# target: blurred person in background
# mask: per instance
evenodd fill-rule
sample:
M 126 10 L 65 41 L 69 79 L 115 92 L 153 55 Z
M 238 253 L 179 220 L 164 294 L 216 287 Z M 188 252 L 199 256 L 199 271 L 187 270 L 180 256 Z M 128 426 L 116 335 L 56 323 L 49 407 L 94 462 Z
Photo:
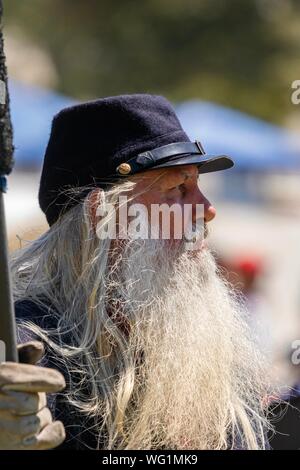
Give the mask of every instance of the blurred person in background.
M 271 356 L 274 352 L 274 341 L 272 335 L 272 330 L 273 320 L 270 306 L 265 297 L 262 288 L 262 283 L 267 274 L 264 260 L 252 253 L 246 253 L 229 259 L 219 258 L 218 263 L 221 268 L 224 275 L 228 281 L 238 293 L 242 295 L 246 308 L 249 313 L 249 322 L 261 346 L 265 353 Z
M 266 416 L 265 401 L 269 391 L 267 364 L 247 325 L 244 308 L 218 272 L 214 258 L 205 244 L 202 230 L 195 236 L 196 250 L 188 251 L 183 239 L 176 240 L 172 228 L 170 239 L 111 239 L 104 236 L 106 226 L 98 220 L 99 208 L 110 216 L 113 207 L 120 211 L 119 195 L 129 195 L 130 204 L 137 203 L 149 208 L 154 204 L 192 206 L 191 222 L 197 225 L 195 205 L 203 206 L 202 222 L 205 227 L 215 216 L 215 209 L 202 193 L 197 175 L 232 167 L 232 160 L 225 156 L 205 154 L 200 143 L 190 142 L 168 101 L 161 97 L 152 95 L 128 95 L 97 100 L 65 109 L 55 117 L 45 158 L 40 187 L 39 202 L 51 227 L 41 237 L 13 255 L 12 266 L 16 312 L 19 321 L 20 357 L 25 364 L 3 363 L 0 367 L 0 448 L 5 449 L 88 448 L 99 449 L 268 449 L 266 435 L 270 425 Z

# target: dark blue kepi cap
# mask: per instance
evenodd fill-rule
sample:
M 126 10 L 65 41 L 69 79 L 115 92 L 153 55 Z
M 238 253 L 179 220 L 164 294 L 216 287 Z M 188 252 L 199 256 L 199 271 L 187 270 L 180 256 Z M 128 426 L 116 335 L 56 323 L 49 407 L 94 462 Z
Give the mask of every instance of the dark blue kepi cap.
M 159 168 L 193 164 L 198 166 L 200 174 L 227 169 L 233 166 L 233 161 L 229 156 L 206 154 L 200 141 L 191 142 L 182 128 L 173 108 L 167 99 L 161 96 L 146 94 L 132 94 L 105 98 L 65 108 L 54 117 L 50 136 L 45 155 L 39 190 L 39 203 L 47 218 L 49 225 L 55 223 L 59 216 L 79 201 L 80 197 L 68 196 L 68 190 L 73 188 L 92 187 L 98 186 L 103 188 L 115 181 L 129 177 L 134 174 Z

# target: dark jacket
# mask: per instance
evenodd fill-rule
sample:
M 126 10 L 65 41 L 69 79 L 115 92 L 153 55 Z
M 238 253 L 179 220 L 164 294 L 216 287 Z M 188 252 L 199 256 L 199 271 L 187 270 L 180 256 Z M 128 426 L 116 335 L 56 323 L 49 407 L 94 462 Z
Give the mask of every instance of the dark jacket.
M 91 430 L 95 424 L 87 419 L 83 414 L 78 412 L 65 398 L 64 390 L 61 392 L 47 395 L 47 403 L 52 413 L 53 419 L 62 421 L 65 427 L 66 433 L 66 440 L 57 449 L 63 450 L 72 449 L 97 449 L 97 440 L 95 434 Z M 15 308 L 17 323 L 17 333 L 18 343 L 23 343 L 30 340 L 42 340 L 31 332 L 23 325 L 23 321 L 30 321 L 42 328 L 47 329 L 51 329 L 56 328 L 56 320 L 51 310 L 47 311 L 43 310 L 33 302 L 28 300 L 15 302 Z M 45 354 L 39 365 L 46 367 L 57 369 L 63 374 L 66 381 L 66 390 L 69 388 L 70 378 L 68 373 L 50 351 L 45 343 Z
M 103 448 L 103 444 L 97 445 L 97 436 L 92 431 L 95 423 L 87 419 L 83 414 L 78 412 L 65 398 L 64 390 L 61 392 L 47 395 L 48 406 L 52 413 L 53 419 L 62 421 L 65 427 L 66 433 L 66 440 L 56 449 L 63 450 L 79 450 Z M 41 339 L 30 332 L 22 324 L 23 321 L 30 321 L 42 328 L 47 329 L 56 329 L 56 317 L 49 307 L 48 311 L 43 310 L 33 302 L 28 300 L 15 302 L 15 308 L 18 327 L 18 342 L 23 343 L 30 340 L 37 340 L 41 341 Z M 39 365 L 56 369 L 62 373 L 66 381 L 66 390 L 68 390 L 70 382 L 70 377 L 68 372 L 53 355 L 45 343 L 45 354 Z M 63 341 L 68 344 L 68 338 L 63 337 Z M 238 444 L 234 449 L 242 449 Z M 74 383 L 74 376 L 71 381 Z

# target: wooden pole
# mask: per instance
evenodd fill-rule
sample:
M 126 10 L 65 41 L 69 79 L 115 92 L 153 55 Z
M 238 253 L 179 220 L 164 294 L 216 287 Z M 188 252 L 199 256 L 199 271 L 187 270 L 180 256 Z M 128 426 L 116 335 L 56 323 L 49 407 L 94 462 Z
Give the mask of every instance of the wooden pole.
M 13 134 L 10 116 L 9 97 L 7 83 L 7 72 L 5 60 L 3 35 L 2 32 L 2 19 L 3 9 L 2 0 L 0 0 L 0 342 L 0 361 L 12 361 L 17 362 L 16 335 L 15 319 L 11 287 L 11 283 L 8 259 L 8 250 L 7 235 L 4 206 L 4 194 L 6 191 L 6 176 L 11 172 L 13 165 Z

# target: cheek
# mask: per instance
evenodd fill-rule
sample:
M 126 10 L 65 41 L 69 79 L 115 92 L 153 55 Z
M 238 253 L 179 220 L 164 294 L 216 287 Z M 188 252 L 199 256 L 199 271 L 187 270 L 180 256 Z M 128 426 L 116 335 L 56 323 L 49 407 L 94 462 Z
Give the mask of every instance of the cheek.
M 184 232 L 184 226 L 185 222 L 184 213 L 184 203 L 183 199 L 178 197 L 179 198 L 168 198 L 164 201 L 163 201 L 166 206 L 171 207 L 172 205 L 176 205 L 176 209 L 173 211 L 162 211 L 165 216 L 164 222 L 160 218 L 160 226 L 161 232 L 165 234 L 164 238 L 166 238 L 166 235 L 169 234 L 169 238 L 172 240 L 182 240 L 182 235 Z
M 186 198 L 179 194 L 169 195 L 171 194 L 160 192 L 150 192 L 135 198 L 135 202 L 143 205 L 147 208 L 149 224 L 151 223 L 151 209 L 156 215 L 157 205 L 166 205 L 170 207 L 175 203 L 179 208 L 180 215 L 176 214 L 176 216 L 172 210 L 169 214 L 167 210 L 163 222 L 162 215 L 153 217 L 152 221 L 155 225 L 154 229 L 154 233 L 156 233 L 157 226 L 162 238 L 166 240 L 182 239 L 182 235 L 184 232 L 184 206 L 186 203 Z M 151 205 L 155 205 L 155 208 Z
M 150 214 L 151 208 L 151 206 L 157 202 L 154 197 L 150 196 L 152 195 L 148 195 L 140 198 L 136 198 L 134 202 L 135 203 L 143 205 L 149 214 Z
M 145 205 L 146 207 L 150 209 L 151 204 L 159 203 L 160 201 L 160 195 L 158 191 L 157 190 L 153 190 L 145 192 L 144 193 L 145 187 L 141 187 L 137 189 L 137 194 L 134 198 L 134 202 Z M 140 191 L 143 194 L 139 194 Z

